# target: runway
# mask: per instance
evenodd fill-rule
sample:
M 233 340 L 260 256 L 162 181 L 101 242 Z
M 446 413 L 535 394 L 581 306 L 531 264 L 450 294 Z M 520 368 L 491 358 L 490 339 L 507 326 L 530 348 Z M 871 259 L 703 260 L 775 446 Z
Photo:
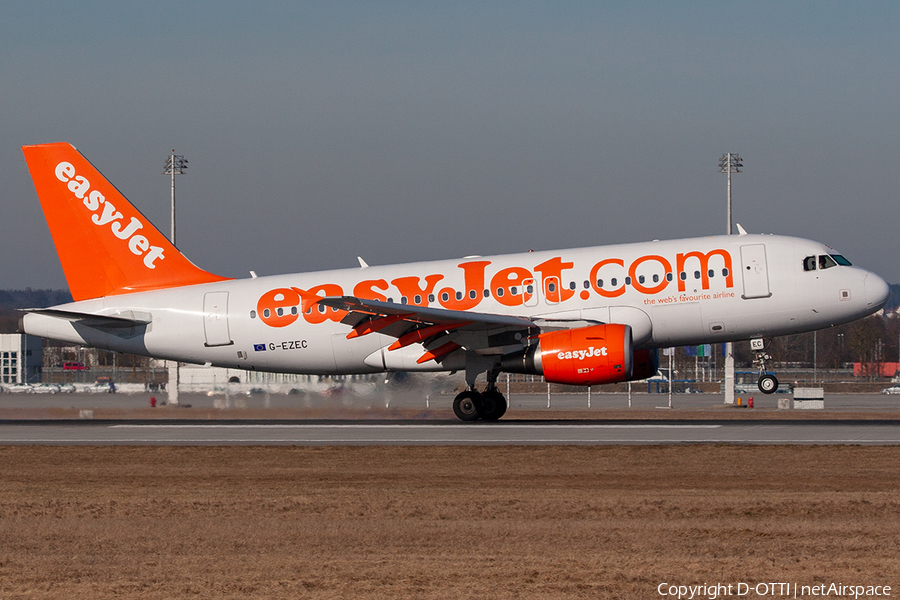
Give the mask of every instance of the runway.
M 333 445 L 629 445 L 730 444 L 776 444 L 900 445 L 900 421 L 835 421 L 722 422 L 647 422 L 633 421 L 626 423 L 570 422 L 522 423 L 428 423 L 414 422 L 268 423 L 264 422 L 200 423 L 78 422 L 60 421 L 0 423 L 0 445 L 261 445 L 266 446 L 287 445 L 310 446 Z

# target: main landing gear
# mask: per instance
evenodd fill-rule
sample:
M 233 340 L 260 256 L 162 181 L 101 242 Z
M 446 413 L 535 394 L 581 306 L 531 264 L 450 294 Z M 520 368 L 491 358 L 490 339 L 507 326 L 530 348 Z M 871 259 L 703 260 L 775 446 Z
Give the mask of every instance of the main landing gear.
M 460 420 L 471 422 L 480 419 L 488 421 L 496 421 L 504 415 L 508 407 L 507 400 L 496 387 L 496 380 L 498 373 L 493 371 L 488 371 L 487 376 L 488 382 L 484 392 L 479 392 L 470 384 L 469 389 L 457 395 L 453 403 L 453 411 Z
M 503 394 L 495 389 L 486 389 L 482 394 L 474 389 L 464 391 L 456 396 L 453 403 L 453 410 L 457 417 L 464 421 L 475 421 L 479 419 L 490 421 L 495 421 L 501 418 L 506 412 L 508 404 Z
M 759 372 L 758 387 L 761 392 L 765 394 L 771 394 L 777 391 L 779 384 L 777 379 L 774 375 L 767 372 L 766 365 L 766 361 L 772 359 L 765 351 L 764 339 L 759 338 L 751 339 L 751 350 L 755 353 L 756 357 L 753 361 Z

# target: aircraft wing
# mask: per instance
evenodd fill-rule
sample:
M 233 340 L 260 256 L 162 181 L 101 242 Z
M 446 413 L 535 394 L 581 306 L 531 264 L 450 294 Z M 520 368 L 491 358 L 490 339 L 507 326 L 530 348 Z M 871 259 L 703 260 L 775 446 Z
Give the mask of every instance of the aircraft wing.
M 348 313 L 341 321 L 353 327 L 346 337 L 350 339 L 376 332 L 398 338 L 387 350 L 396 350 L 415 343 L 422 343 L 427 352 L 418 360 L 419 364 L 432 360 L 439 361 L 444 357 L 461 348 L 484 354 L 500 354 L 522 348 L 524 340 L 539 333 L 540 329 L 530 319 L 514 316 L 460 311 L 391 303 L 348 296 L 319 298 L 316 303 Z

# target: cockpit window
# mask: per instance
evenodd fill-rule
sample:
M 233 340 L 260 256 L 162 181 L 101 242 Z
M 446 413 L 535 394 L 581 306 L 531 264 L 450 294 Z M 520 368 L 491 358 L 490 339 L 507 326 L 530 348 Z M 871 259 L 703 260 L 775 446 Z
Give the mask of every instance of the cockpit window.
M 837 263 L 838 265 L 845 266 L 852 266 L 851 262 L 841 255 L 834 254 L 830 255 Z
M 818 263 L 819 269 L 827 269 L 838 265 L 833 258 L 829 255 L 821 255 L 818 257 L 819 261 Z
M 845 266 L 853 266 L 846 258 L 841 255 L 835 254 L 830 255 L 808 256 L 803 259 L 803 267 L 804 271 L 810 271 L 827 269 L 838 265 Z

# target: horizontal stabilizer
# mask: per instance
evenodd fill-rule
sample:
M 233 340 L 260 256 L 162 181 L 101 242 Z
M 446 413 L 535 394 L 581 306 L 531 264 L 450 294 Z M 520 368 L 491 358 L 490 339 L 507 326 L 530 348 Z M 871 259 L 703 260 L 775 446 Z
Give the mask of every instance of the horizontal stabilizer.
M 118 315 L 101 315 L 54 309 L 21 309 L 25 312 L 44 315 L 51 317 L 65 320 L 82 325 L 98 329 L 120 329 L 133 328 L 147 325 L 152 322 L 152 317 L 147 313 L 136 313 L 131 311 Z

